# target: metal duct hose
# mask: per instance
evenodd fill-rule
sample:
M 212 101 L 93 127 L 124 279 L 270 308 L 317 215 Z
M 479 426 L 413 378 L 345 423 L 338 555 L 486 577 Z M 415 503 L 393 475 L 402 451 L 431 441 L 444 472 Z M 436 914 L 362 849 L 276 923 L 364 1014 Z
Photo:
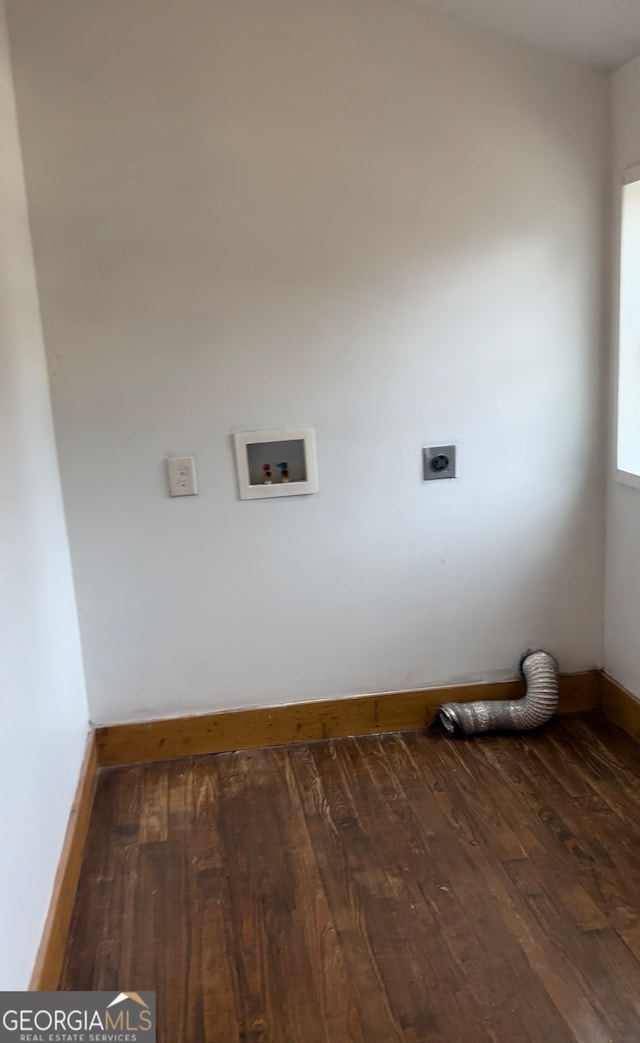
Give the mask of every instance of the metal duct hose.
M 520 672 L 527 682 L 527 690 L 525 698 L 499 701 L 480 701 L 468 703 L 449 703 L 442 706 L 439 712 L 440 721 L 449 732 L 469 735 L 496 730 L 532 730 L 547 722 L 555 711 L 558 700 L 558 666 L 554 658 L 547 652 L 536 650 L 525 653 L 520 662 Z

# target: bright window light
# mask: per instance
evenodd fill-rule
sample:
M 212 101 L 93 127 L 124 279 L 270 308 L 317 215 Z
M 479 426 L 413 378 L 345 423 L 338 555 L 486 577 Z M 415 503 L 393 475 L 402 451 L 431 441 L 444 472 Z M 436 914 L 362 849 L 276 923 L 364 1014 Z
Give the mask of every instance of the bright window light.
M 622 481 L 640 488 L 640 167 L 627 173 L 623 189 L 621 238 L 620 295 L 618 377 L 617 459 L 617 477 Z

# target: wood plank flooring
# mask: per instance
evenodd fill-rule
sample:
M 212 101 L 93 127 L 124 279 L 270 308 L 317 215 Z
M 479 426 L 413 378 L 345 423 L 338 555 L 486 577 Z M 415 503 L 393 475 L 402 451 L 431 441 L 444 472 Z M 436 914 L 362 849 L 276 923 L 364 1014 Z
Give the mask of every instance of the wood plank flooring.
M 106 769 L 100 777 L 61 985 L 65 989 L 156 990 L 161 1043 L 473 1043 L 490 1040 L 500 1043 L 638 1043 L 640 1036 L 640 748 L 598 714 L 557 719 L 539 733 L 454 741 L 440 732 L 410 732 Z

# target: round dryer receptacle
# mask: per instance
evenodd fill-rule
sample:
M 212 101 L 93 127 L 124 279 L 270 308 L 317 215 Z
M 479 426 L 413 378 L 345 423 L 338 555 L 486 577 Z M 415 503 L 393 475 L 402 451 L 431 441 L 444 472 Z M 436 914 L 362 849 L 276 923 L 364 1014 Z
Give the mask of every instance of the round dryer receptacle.
M 430 464 L 432 470 L 436 472 L 441 472 L 448 469 L 450 464 L 449 457 L 444 454 L 439 454 L 431 459 Z

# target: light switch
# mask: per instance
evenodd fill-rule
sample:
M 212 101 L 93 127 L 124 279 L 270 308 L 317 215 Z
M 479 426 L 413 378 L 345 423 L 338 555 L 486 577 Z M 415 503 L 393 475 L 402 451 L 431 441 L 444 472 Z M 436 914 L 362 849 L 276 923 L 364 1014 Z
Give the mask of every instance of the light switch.
M 191 496 L 197 494 L 197 480 L 194 456 L 188 457 L 171 457 L 167 458 L 170 491 L 171 497 L 182 496 Z

